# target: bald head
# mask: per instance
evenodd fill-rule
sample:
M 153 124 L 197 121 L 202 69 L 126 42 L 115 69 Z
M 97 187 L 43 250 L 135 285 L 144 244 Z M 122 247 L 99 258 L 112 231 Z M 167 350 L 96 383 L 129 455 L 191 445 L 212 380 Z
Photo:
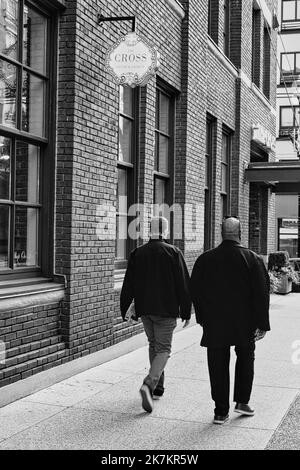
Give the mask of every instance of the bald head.
M 233 217 L 228 217 L 230 218 L 225 219 L 222 224 L 222 236 L 223 240 L 231 240 L 235 241 L 240 242 L 241 238 L 241 228 L 240 221 L 237 219 Z
M 151 238 L 157 239 L 163 237 L 161 238 L 166 238 L 168 234 L 168 221 L 165 217 L 159 216 L 161 217 L 153 217 L 151 220 L 150 224 L 150 228 Z

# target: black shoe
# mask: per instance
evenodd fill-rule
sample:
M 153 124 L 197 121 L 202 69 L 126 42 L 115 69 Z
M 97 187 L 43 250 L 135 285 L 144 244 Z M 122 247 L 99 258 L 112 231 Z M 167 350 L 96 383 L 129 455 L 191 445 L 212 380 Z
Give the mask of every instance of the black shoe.
M 234 410 L 235 412 L 243 415 L 252 416 L 255 414 L 255 410 L 251 408 L 248 404 L 237 403 Z
M 157 397 L 162 397 L 164 393 L 164 389 L 156 388 L 153 392 L 153 396 L 154 398 Z
M 153 403 L 152 394 L 151 390 L 147 384 L 143 384 L 141 388 L 140 387 L 140 392 L 142 399 L 142 405 L 143 409 L 149 413 L 151 413 L 153 409 Z
M 213 423 L 216 424 L 222 425 L 229 420 L 229 414 L 228 414 L 224 416 L 220 415 L 216 415 L 215 414 L 214 419 Z

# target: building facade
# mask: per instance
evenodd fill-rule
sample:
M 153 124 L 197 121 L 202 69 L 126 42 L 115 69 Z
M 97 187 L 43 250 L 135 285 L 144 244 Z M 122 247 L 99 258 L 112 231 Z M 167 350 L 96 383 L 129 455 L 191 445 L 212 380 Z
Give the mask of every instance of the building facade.
M 278 8 L 280 29 L 278 40 L 278 62 L 280 70 L 277 76 L 277 134 L 276 159 L 280 162 L 299 162 L 300 152 L 300 136 L 299 132 L 300 126 L 300 47 L 300 7 L 299 2 L 280 0 Z M 277 250 L 288 250 L 290 257 L 300 257 L 299 222 L 299 200 L 300 182 L 299 178 L 288 184 L 281 192 L 276 193 L 276 222 Z
M 257 167 L 275 161 L 276 109 L 276 57 L 272 52 L 278 38 L 274 23 L 277 0 L 209 0 L 203 3 L 196 0 L 124 1 L 105 2 L 101 0 L 0 0 L 0 337 L 2 348 L 0 363 L 0 387 L 49 368 L 103 349 L 141 331 L 141 325 L 131 326 L 121 321 L 119 310 L 119 296 L 130 250 L 148 239 L 148 223 L 151 212 L 160 211 L 170 219 L 170 239 L 182 249 L 190 269 L 199 253 L 217 245 L 221 238 L 220 230 L 223 217 L 230 214 L 240 217 L 243 231 L 243 243 L 264 256 L 274 249 L 275 197 L 270 183 L 257 177 Z M 136 32 L 160 52 L 160 65 L 156 75 L 144 86 L 132 88 L 116 84 L 105 66 L 106 52 L 133 26 L 129 20 L 99 22 L 99 13 L 105 17 L 135 16 Z

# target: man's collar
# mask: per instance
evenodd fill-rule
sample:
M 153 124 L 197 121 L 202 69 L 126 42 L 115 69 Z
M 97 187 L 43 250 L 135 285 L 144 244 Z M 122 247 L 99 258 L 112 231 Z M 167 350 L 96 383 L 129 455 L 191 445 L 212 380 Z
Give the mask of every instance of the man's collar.
M 241 245 L 241 242 L 239 242 L 234 240 L 228 239 L 226 239 L 222 241 L 222 243 L 226 243 L 227 245 L 227 243 L 232 244 Z

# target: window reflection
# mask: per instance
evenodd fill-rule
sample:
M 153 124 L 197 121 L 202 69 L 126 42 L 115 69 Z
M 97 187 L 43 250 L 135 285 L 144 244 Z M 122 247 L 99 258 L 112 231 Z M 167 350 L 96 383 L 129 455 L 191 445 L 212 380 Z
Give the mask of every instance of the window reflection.
M 23 81 L 22 98 L 22 129 L 33 134 L 44 136 L 44 111 L 45 89 L 45 81 L 29 73 L 25 73 Z
M 46 56 L 45 52 L 46 48 L 47 19 L 34 10 L 31 9 L 26 6 L 24 8 L 24 20 L 23 43 L 23 63 L 28 66 L 37 71 L 44 74 L 46 73 L 46 62 L 45 60 Z
M 22 207 L 16 207 L 15 224 L 15 237 L 14 260 L 14 267 L 16 268 L 34 266 L 38 265 L 38 242 L 37 244 L 38 236 L 38 209 Z
M 10 183 L 11 161 L 11 139 L 1 136 L 0 137 L 0 199 L 10 199 Z
M 0 60 L 0 124 L 5 125 L 11 127 L 16 127 L 16 98 L 17 70 L 15 66 L 4 60 Z
M 0 205 L 0 269 L 4 269 L 8 267 L 8 249 L 9 245 L 8 240 L 9 218 L 9 208 L 6 206 Z
M 0 53 L 17 60 L 18 44 L 18 0 L 0 0 Z
M 39 203 L 39 172 L 40 162 L 39 147 L 18 141 L 16 145 L 16 200 L 33 203 Z

